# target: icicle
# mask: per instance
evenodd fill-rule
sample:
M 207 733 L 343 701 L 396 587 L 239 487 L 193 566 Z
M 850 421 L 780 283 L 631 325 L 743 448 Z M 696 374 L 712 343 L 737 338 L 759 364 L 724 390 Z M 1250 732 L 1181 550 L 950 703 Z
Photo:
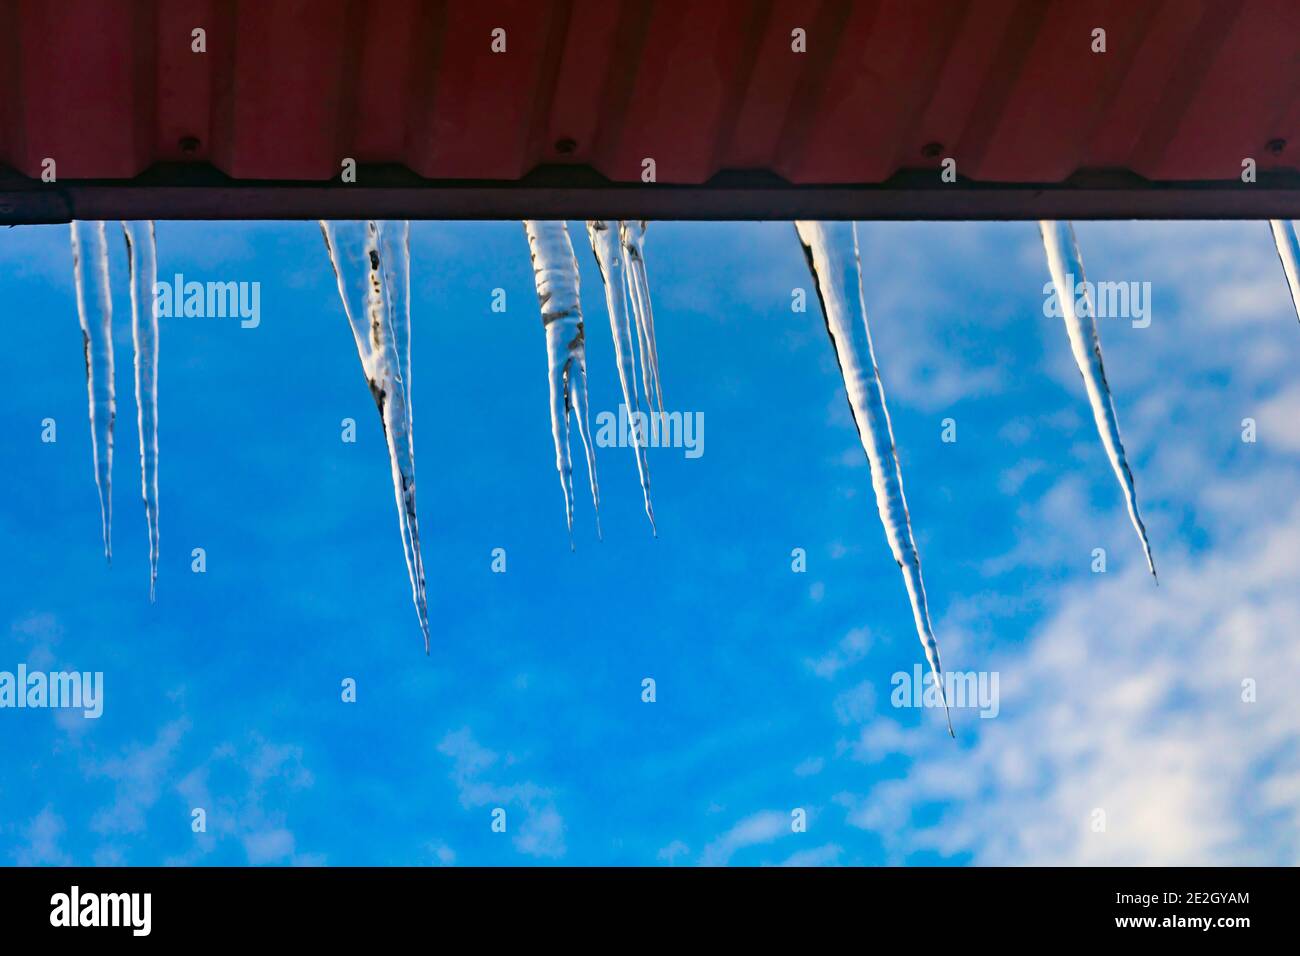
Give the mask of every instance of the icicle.
M 620 238 L 627 255 L 627 284 L 637 329 L 641 361 L 643 385 L 648 407 L 652 410 L 657 406 L 661 414 L 664 409 L 661 393 L 653 314 L 644 255 L 644 239 L 647 221 L 627 220 L 620 222 Z
M 1158 581 L 1147 533 L 1139 513 L 1134 480 L 1121 440 L 1113 398 L 1106 380 L 1099 338 L 1094 317 L 1096 308 L 1086 292 L 1087 287 L 1083 266 L 1071 222 L 1043 220 L 1039 223 L 1049 267 L 1074 357 L 1082 377 L 1098 431 L 1112 468 L 1122 487 L 1130 519 L 1139 536 L 1152 576 Z M 1075 307 L 1075 285 L 1080 284 L 1085 291 L 1086 315 L 1080 315 Z
M 588 235 L 602 277 L 623 398 L 634 433 L 634 447 L 647 517 L 657 538 L 650 488 L 650 479 L 641 411 L 639 407 L 634 360 L 635 345 L 630 325 L 618 221 L 591 220 L 587 222 Z
M 1299 320 L 1300 318 L 1300 244 L 1297 240 L 1297 235 L 1290 220 L 1270 220 L 1271 229 L 1282 266 L 1289 286 L 1291 298 Z
M 579 277 L 577 264 L 565 221 L 524 220 L 524 227 L 529 242 L 535 282 L 547 343 L 548 369 L 552 430 L 562 488 L 565 496 L 566 518 L 572 549 L 574 500 L 569 442 L 569 411 L 573 410 L 585 451 L 599 537 L 599 498 L 594 449 L 589 430 L 585 359 L 584 330 L 579 297 Z
M 854 223 L 801 221 L 794 223 L 818 292 L 825 321 L 837 358 L 858 432 L 869 462 L 877 505 L 890 549 L 901 570 L 911 605 L 915 626 L 944 706 L 949 732 L 953 734 L 939 653 L 930 619 L 917 548 L 914 541 L 887 407 L 876 364 L 862 291 L 856 228 Z
M 159 553 L 158 498 L 158 410 L 157 387 L 158 361 L 158 324 L 153 295 L 156 278 L 156 249 L 154 221 L 123 222 L 129 270 L 136 401 L 142 477 L 142 493 L 146 515 L 149 543 L 150 577 L 150 602 L 155 600 Z
M 88 389 L 93 461 L 101 509 L 102 530 L 106 559 L 111 566 L 112 487 L 111 479 L 115 406 L 113 349 L 111 321 L 112 305 L 109 278 L 107 239 L 104 222 L 72 221 L 71 240 L 78 312 L 83 338 Z M 87 282 L 93 286 L 88 293 Z
M 353 332 L 366 378 L 381 418 L 388 448 L 401 536 L 415 604 L 427 652 L 429 648 L 429 626 L 425 578 L 419 541 L 410 392 L 409 223 L 405 221 L 321 221 L 320 225 L 335 274 L 344 309 Z

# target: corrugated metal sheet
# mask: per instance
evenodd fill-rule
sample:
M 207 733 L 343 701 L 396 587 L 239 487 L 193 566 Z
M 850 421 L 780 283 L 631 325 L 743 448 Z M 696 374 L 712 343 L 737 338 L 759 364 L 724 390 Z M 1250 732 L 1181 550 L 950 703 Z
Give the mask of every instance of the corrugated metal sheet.
M 646 2 L 501 0 L 431 3 L 409 0 L 279 0 L 262 2 L 81 0 L 0 0 L 0 163 L 31 179 L 54 157 L 59 180 L 133 180 L 160 163 L 212 169 L 236 180 L 317 181 L 337 179 L 344 156 L 368 165 L 404 167 L 426 181 L 519 181 L 547 164 L 595 172 L 615 183 L 640 183 L 644 158 L 654 158 L 659 184 L 705 184 L 723 170 L 750 170 L 794 185 L 881 184 L 908 170 L 936 170 L 943 156 L 954 157 L 962 180 L 976 184 L 1054 184 L 1087 170 L 1118 170 L 1150 181 L 1239 183 L 1242 158 L 1253 156 L 1262 172 L 1293 176 L 1300 167 L 1300 7 L 1296 0 L 976 0 Z M 492 52 L 492 30 L 506 30 L 506 53 Z M 1095 28 L 1106 29 L 1106 53 L 1091 52 Z M 806 53 L 790 49 L 794 29 L 806 30 Z M 206 30 L 206 53 L 191 50 L 195 28 Z

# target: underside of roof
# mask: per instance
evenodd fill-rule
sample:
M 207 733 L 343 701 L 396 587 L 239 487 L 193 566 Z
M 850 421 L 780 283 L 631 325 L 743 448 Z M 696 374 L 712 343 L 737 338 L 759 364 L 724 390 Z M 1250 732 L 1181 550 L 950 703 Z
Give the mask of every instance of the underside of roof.
M 862 0 L 716 0 L 706 3 L 623 0 L 420 2 L 416 0 L 166 0 L 0 0 L 0 223 L 120 218 L 916 218 L 1271 218 L 1300 216 L 1300 5 L 1292 0 Z M 355 182 L 343 181 L 348 160 L 356 162 Z M 948 159 L 957 181 L 941 177 Z

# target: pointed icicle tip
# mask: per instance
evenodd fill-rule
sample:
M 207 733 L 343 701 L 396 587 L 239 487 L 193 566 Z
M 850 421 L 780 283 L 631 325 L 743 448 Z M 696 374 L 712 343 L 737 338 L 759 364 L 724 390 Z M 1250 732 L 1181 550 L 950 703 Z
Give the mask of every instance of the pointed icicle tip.
M 430 634 L 425 576 L 419 540 L 412 418 L 410 360 L 410 277 L 409 222 L 404 220 L 364 221 L 319 221 L 344 310 L 354 337 L 363 372 L 377 407 L 387 447 L 399 527 L 415 607 L 428 654 Z
M 150 604 L 155 603 L 159 552 L 158 456 L 158 412 L 159 324 L 155 309 L 153 292 L 157 275 L 155 229 L 153 221 L 122 221 L 128 263 L 134 364 L 134 379 L 140 454 L 142 498 L 144 503 L 149 545 L 150 581 Z
M 1152 576 L 1158 580 L 1148 535 L 1139 510 L 1134 478 L 1121 440 L 1114 400 L 1106 379 L 1100 342 L 1095 320 L 1095 304 L 1087 293 L 1086 276 L 1072 225 L 1069 221 L 1041 220 L 1039 226 L 1051 276 L 1073 356 L 1084 382 L 1086 394 L 1103 447 L 1122 490 L 1130 520 L 1138 536 Z M 1081 286 L 1085 291 L 1085 315 L 1076 308 L 1075 289 Z
M 644 241 L 647 225 L 646 220 L 620 220 L 619 235 L 626 259 L 626 286 L 634 317 L 642 371 L 643 388 L 649 411 L 657 407 L 660 414 L 664 412 L 654 323 L 645 258 Z
M 621 224 L 614 220 L 588 220 L 587 226 L 588 235 L 603 283 L 623 401 L 633 433 L 633 440 L 628 443 L 634 452 L 643 495 L 645 512 L 652 528 L 652 536 L 657 536 L 650 486 L 650 476 L 646 448 L 640 433 L 642 418 L 636 372 L 636 345 L 639 339 L 632 327 L 637 324 L 629 313 L 628 288 L 631 274 L 621 240 Z
M 863 297 L 859 249 L 854 222 L 799 221 L 794 224 L 822 307 L 826 328 L 840 368 L 853 418 L 868 461 L 879 514 L 891 552 L 899 567 L 909 599 L 916 631 L 946 708 L 939 651 L 930 618 L 918 551 L 912 530 L 889 414 L 879 374 Z
M 112 567 L 112 489 L 113 431 L 115 415 L 114 363 L 112 329 L 112 303 L 105 222 L 74 220 L 70 225 L 70 234 L 77 308 L 83 339 L 94 472 L 101 511 L 102 536 L 107 564 Z
M 580 301 L 578 267 L 565 221 L 523 220 L 529 246 L 546 344 L 551 428 L 572 550 L 574 499 L 570 445 L 570 414 L 574 419 L 584 448 L 592 499 L 599 533 L 599 488 L 595 457 L 595 445 L 590 430 L 585 362 L 585 334 Z

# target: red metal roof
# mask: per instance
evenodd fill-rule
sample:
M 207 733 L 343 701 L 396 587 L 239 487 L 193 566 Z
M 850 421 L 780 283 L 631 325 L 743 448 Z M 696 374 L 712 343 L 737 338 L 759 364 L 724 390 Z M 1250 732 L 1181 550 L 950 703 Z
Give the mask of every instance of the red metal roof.
M 545 166 L 558 167 L 532 189 L 640 184 L 644 158 L 654 158 L 658 184 L 707 184 L 724 171 L 744 170 L 762 187 L 889 184 L 906 193 L 937 182 L 940 159 L 955 157 L 962 188 L 1061 184 L 1094 171 L 1123 191 L 1196 180 L 1199 189 L 1172 193 L 1193 203 L 1216 183 L 1258 211 L 1240 179 L 1243 157 L 1256 159 L 1264 193 L 1294 212 L 1300 148 L 1300 4 L 1294 0 L 951 0 L 646 2 L 642 0 L 419 2 L 415 0 L 169 0 L 165 2 L 0 0 L 0 163 L 35 181 L 46 158 L 56 159 L 60 202 L 75 207 L 83 180 L 140 180 L 135 198 L 194 214 L 184 197 L 156 189 L 337 181 L 344 156 L 378 172 L 369 179 L 401 189 L 491 181 L 501 191 Z M 0 222 L 16 200 L 33 208 L 43 201 L 12 174 L 0 182 Z M 102 203 L 112 184 L 100 183 L 81 197 Z M 1212 213 L 1232 215 L 1233 201 L 1217 193 Z M 492 52 L 492 30 L 506 30 L 506 52 Z M 794 29 L 806 30 L 806 53 L 791 51 Z M 206 53 L 191 50 L 195 28 L 206 30 Z M 1092 52 L 1095 28 L 1106 30 L 1106 53 Z M 245 192 L 250 205 L 276 201 L 273 193 Z M 707 203 L 707 190 L 682 193 Z

